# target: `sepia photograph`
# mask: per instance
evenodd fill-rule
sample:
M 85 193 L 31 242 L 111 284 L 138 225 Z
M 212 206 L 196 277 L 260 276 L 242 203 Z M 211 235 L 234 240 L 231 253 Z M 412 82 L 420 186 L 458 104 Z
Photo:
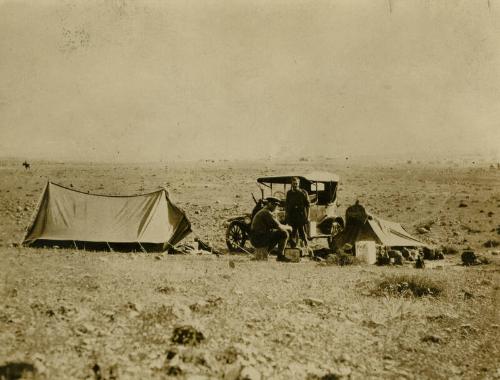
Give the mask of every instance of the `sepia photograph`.
M 0 0 L 0 380 L 127 380 L 140 379 L 229 380 L 500 379 L 500 0 Z

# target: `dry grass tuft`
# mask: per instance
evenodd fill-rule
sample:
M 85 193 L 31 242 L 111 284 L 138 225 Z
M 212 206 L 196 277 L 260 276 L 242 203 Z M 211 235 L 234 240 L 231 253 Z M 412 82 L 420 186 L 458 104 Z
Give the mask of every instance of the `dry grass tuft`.
M 408 296 L 418 297 L 429 296 L 438 296 L 444 292 L 444 284 L 434 280 L 424 275 L 417 275 L 399 274 L 401 275 L 396 275 L 386 278 L 379 282 L 379 283 L 373 293 L 377 295 Z

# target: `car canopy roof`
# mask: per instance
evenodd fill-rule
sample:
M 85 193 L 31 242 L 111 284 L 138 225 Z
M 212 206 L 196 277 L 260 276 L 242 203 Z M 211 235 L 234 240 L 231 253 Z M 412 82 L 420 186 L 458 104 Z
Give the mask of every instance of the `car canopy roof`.
M 287 175 L 282 175 L 265 177 L 261 177 L 257 179 L 257 183 L 262 183 L 273 184 L 277 183 L 282 184 L 290 183 L 293 177 L 298 177 L 309 182 L 339 182 L 339 176 L 335 174 L 327 172 L 321 171 L 317 171 L 304 174 L 300 174 L 296 173 Z

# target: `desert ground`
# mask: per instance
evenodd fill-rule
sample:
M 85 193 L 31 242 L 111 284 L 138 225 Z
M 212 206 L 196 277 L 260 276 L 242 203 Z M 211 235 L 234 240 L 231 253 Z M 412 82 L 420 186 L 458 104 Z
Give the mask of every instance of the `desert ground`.
M 140 164 L 95 164 L 34 161 L 29 171 L 17 160 L 0 160 L 0 298 L 0 379 L 304 379 L 483 379 L 500 378 L 500 270 L 497 244 L 500 240 L 500 170 L 495 163 L 464 161 L 421 162 L 402 160 L 380 164 L 342 159 L 307 159 L 285 162 L 265 160 L 252 162 L 204 161 L 185 163 Z M 254 180 L 259 176 L 312 170 L 332 171 L 341 176 L 338 200 L 343 208 L 359 199 L 368 212 L 400 223 L 430 245 L 454 247 L 457 253 L 446 255 L 445 260 L 428 262 L 425 269 L 415 269 L 411 263 L 400 266 L 351 265 L 347 266 L 326 265 L 304 258 L 300 263 L 254 262 L 248 253 L 228 254 L 224 244 L 225 219 L 250 211 L 253 205 L 251 193 L 260 194 Z M 180 255 L 80 251 L 73 249 L 36 249 L 19 246 L 47 180 L 92 193 L 130 195 L 167 187 L 172 200 L 186 212 L 194 231 L 182 242 L 193 245 L 197 236 L 225 254 L 218 256 L 209 253 Z M 461 265 L 460 253 L 467 247 L 486 258 L 487 264 L 467 267 Z M 412 280 L 430 291 L 424 296 L 401 290 L 401 283 Z M 417 234 L 418 227 L 427 226 L 429 233 Z

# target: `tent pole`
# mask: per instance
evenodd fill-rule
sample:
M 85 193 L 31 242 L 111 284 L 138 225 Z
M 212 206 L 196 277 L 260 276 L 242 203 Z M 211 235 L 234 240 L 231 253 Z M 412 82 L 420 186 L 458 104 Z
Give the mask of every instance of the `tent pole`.
M 144 248 L 138 240 L 137 242 L 139 245 L 141 249 L 144 253 L 148 253 Z
M 74 245 L 76 250 L 78 250 L 78 248 L 75 241 L 73 240 Z
M 177 249 L 176 246 L 171 244 L 172 243 L 166 242 L 165 242 L 163 246 L 163 251 L 165 252 L 167 249 L 172 248 L 175 250 Z
M 111 252 L 115 252 L 113 250 L 107 241 L 106 242 L 106 243 L 110 251 Z

